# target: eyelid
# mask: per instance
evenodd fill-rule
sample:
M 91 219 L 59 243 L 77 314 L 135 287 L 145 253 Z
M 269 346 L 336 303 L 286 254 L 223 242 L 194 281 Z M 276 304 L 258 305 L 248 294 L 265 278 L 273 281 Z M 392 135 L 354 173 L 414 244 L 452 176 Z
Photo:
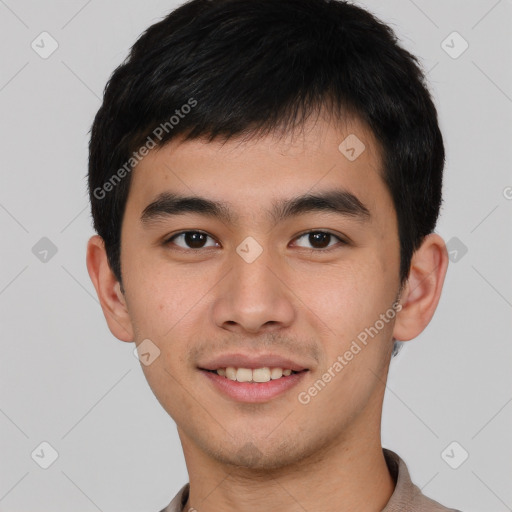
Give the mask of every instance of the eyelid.
M 311 229 L 295 236 L 293 240 L 296 240 L 312 233 L 322 233 L 327 234 L 337 239 L 343 245 L 349 245 L 350 243 L 349 238 L 339 234 L 335 233 L 327 229 Z M 339 244 L 335 244 L 324 249 L 318 249 L 301 247 L 299 248 L 307 250 L 318 253 L 326 252 L 332 249 L 335 249 L 339 247 Z
M 350 243 L 349 239 L 341 234 L 337 234 L 327 229 L 310 229 L 295 236 L 292 241 L 294 241 L 312 233 L 324 233 L 336 238 L 341 245 L 349 245 Z M 169 245 L 175 238 L 188 233 L 200 233 L 215 241 L 215 243 L 220 245 L 220 242 L 215 237 L 204 231 L 197 229 L 188 229 L 175 233 L 164 238 L 163 245 Z M 300 249 L 307 250 L 318 253 L 325 252 L 340 247 L 338 243 L 323 249 L 300 247 Z M 178 249 L 197 252 L 206 249 L 210 249 L 213 247 L 202 247 L 198 249 L 180 247 L 179 245 L 174 244 Z
M 215 243 L 220 245 L 220 242 L 214 237 L 208 233 L 204 231 L 197 229 L 190 229 L 177 232 L 164 238 L 163 243 L 164 246 L 171 244 L 176 237 L 190 233 L 197 233 L 202 234 L 215 241 Z M 197 252 L 201 250 L 208 249 L 212 249 L 212 246 L 208 247 L 203 247 L 199 249 L 187 248 L 181 247 L 178 245 L 174 244 L 177 249 L 179 250 L 192 251 Z

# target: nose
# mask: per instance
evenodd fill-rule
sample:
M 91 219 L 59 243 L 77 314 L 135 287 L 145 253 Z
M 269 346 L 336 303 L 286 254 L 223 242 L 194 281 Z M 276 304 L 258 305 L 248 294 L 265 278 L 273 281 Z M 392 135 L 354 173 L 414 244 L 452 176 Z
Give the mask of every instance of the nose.
M 249 333 L 253 334 L 280 330 L 289 326 L 293 323 L 296 313 L 292 303 L 293 293 L 284 274 L 284 266 L 273 260 L 268 250 L 263 250 L 260 256 L 252 262 L 247 261 L 234 251 L 230 261 L 232 270 L 228 274 L 218 285 L 216 299 L 213 306 L 214 322 L 221 328 L 240 334 Z

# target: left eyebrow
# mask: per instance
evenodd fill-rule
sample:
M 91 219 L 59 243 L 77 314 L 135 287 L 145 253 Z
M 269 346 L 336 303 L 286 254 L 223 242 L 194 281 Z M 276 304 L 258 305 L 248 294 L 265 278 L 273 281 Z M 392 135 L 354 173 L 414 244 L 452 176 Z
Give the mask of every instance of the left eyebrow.
M 321 211 L 331 212 L 341 216 L 351 217 L 359 221 L 367 221 L 371 219 L 371 215 L 369 209 L 353 194 L 343 189 L 336 189 L 314 194 L 307 194 L 288 200 L 282 200 L 275 204 L 272 211 L 272 217 L 276 223 L 285 219 L 307 213 Z
M 321 211 L 331 212 L 341 216 L 350 217 L 358 221 L 367 221 L 371 219 L 370 211 L 354 194 L 343 189 L 335 189 L 313 194 L 307 194 L 293 198 L 280 200 L 274 203 L 269 216 L 276 224 L 289 218 L 309 213 Z M 181 215 L 188 213 L 193 213 L 219 219 L 226 223 L 234 224 L 235 216 L 232 212 L 228 203 L 212 200 L 197 196 L 185 196 L 168 192 L 163 192 L 144 209 L 141 216 L 142 223 L 146 224 L 172 216 Z

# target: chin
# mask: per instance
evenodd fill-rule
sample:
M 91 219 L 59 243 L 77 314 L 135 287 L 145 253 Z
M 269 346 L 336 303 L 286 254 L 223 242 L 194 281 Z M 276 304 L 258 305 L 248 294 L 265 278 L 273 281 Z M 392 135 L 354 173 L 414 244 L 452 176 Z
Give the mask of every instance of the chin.
M 216 450 L 210 451 L 209 455 L 221 463 L 239 468 L 245 468 L 254 471 L 262 471 L 277 470 L 284 467 L 296 464 L 309 456 L 315 451 L 312 449 L 310 454 L 306 447 L 290 441 L 279 440 L 278 444 L 270 442 L 269 439 L 252 440 L 238 441 L 235 446 L 226 446 L 220 447 Z

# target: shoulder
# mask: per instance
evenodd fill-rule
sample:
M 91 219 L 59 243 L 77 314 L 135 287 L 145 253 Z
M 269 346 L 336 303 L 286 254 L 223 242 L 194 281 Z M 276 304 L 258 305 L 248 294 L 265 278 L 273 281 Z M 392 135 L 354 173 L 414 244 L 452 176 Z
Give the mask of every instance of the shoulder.
M 161 510 L 160 512 L 183 512 L 183 508 L 185 504 L 188 499 L 189 489 L 189 485 L 188 483 L 182 487 L 168 506 Z
M 395 490 L 388 503 L 382 512 L 399 512 L 406 510 L 409 512 L 461 512 L 444 506 L 438 502 L 424 495 L 421 491 L 411 480 L 408 469 L 404 461 L 395 453 L 388 449 L 384 449 L 384 455 L 390 471 L 396 482 Z

